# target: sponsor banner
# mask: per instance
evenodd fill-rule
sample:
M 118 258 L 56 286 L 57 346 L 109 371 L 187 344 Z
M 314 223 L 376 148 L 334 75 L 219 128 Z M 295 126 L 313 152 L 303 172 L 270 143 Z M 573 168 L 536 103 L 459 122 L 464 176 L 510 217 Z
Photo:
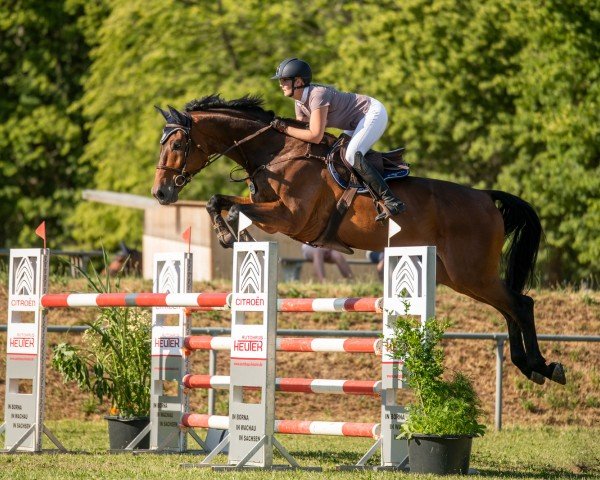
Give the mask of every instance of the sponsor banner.
M 232 335 L 231 358 L 240 359 L 267 359 L 267 340 L 265 336 L 261 334 L 250 334 L 246 332 L 235 336 L 234 338 Z
M 233 293 L 232 296 L 231 309 L 238 311 L 264 311 L 266 307 L 267 303 L 267 295 L 263 293 L 255 293 L 247 294 L 237 293 Z
M 183 339 L 180 333 L 181 328 L 177 326 L 156 326 L 153 328 L 152 347 L 152 356 L 182 356 Z
M 35 310 L 39 307 L 38 298 L 34 296 L 24 295 L 10 295 L 9 306 L 11 310 L 18 311 L 30 311 Z
M 14 323 L 9 326 L 7 344 L 7 354 L 22 354 L 37 355 L 38 343 L 37 324 L 14 324 Z

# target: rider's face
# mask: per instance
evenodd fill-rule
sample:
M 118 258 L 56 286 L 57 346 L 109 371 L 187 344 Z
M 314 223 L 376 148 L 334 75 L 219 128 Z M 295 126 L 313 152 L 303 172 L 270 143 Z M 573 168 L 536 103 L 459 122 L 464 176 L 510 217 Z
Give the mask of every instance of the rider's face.
M 291 97 L 303 87 L 302 79 L 298 77 L 294 79 L 288 78 L 280 78 L 279 81 L 280 86 L 284 95 L 288 97 Z M 297 91 L 294 92 L 292 88 L 293 81 Z
M 279 81 L 280 88 L 281 88 L 284 95 L 288 97 L 292 95 L 292 83 L 293 79 L 289 78 L 280 78 Z

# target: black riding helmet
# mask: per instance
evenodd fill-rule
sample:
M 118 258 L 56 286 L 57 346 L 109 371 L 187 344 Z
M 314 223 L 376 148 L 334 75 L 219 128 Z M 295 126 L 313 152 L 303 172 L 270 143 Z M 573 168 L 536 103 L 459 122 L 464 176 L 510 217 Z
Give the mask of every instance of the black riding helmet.
M 271 79 L 292 78 L 299 77 L 303 79 L 305 86 L 309 85 L 312 79 L 312 73 L 310 65 L 306 62 L 295 57 L 291 57 L 282 61 L 278 67 L 275 74 Z

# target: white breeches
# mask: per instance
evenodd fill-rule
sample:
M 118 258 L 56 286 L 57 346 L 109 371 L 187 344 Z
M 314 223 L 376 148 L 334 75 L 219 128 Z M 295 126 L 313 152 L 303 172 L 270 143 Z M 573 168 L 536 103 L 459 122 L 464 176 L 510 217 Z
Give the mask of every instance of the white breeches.
M 377 100 L 372 98 L 369 108 L 365 115 L 360 121 L 354 131 L 346 131 L 344 132 L 352 137 L 348 145 L 346 152 L 346 160 L 350 165 L 354 165 L 355 157 L 355 153 L 360 151 L 364 155 L 376 142 L 383 134 L 387 126 L 388 118 L 386 110 L 382 103 Z

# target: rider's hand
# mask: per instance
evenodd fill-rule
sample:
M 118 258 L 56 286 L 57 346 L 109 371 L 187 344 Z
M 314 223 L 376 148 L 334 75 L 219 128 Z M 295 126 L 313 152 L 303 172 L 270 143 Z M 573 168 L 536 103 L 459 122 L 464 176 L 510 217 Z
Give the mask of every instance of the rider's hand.
M 286 122 L 282 119 L 280 117 L 276 117 L 271 121 L 270 125 L 276 130 L 284 134 L 288 126 Z

